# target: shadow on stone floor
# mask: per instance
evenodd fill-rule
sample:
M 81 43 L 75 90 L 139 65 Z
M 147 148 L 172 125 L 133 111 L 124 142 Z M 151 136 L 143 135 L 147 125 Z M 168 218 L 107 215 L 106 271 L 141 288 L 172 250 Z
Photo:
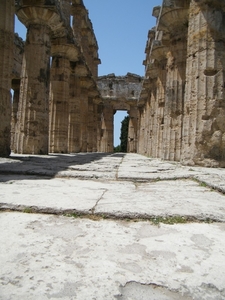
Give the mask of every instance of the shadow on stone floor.
M 120 158 L 122 159 L 125 155 L 125 153 L 74 153 L 70 154 L 50 154 L 45 156 L 29 155 L 22 155 L 12 154 L 8 159 L 0 158 L 0 175 L 12 175 L 15 180 L 17 175 L 20 177 L 17 179 L 29 179 L 29 176 L 32 176 L 32 179 L 39 179 L 44 177 L 49 179 L 55 177 L 58 172 L 67 171 L 71 166 L 75 170 L 81 166 L 82 166 L 97 162 L 99 167 L 101 164 L 101 160 L 108 157 L 116 158 Z M 1 176 L 0 182 L 4 182 L 9 181 L 8 176 L 5 177 Z M 23 177 L 20 176 L 23 175 Z

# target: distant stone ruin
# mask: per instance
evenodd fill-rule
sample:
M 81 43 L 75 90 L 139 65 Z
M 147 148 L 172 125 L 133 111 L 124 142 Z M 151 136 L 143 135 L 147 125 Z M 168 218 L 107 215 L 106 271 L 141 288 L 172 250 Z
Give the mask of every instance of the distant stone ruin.
M 112 74 L 98 78 L 98 66 L 101 62 L 98 55 L 98 46 L 91 21 L 82 0 L 2 0 L 0 4 L 0 78 L 0 156 L 5 157 L 9 156 L 11 151 L 22 154 L 72 153 L 81 152 L 113 152 L 113 115 L 118 110 L 127 110 L 130 116 L 128 140 L 128 151 L 166 160 L 179 161 L 185 164 L 219 167 L 225 167 L 225 50 L 225 0 L 164 0 L 161 7 L 155 7 L 152 14 L 157 18 L 156 26 L 149 31 L 146 48 L 145 73 L 144 78 L 128 72 L 126 76 L 116 76 Z M 14 31 L 14 15 L 27 27 L 27 37 L 24 43 Z M 12 102 L 10 90 L 14 90 Z

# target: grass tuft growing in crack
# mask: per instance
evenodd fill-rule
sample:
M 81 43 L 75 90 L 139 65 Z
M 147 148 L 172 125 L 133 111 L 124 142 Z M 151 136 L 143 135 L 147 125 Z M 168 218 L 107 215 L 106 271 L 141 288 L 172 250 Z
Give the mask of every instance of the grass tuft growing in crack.
M 30 207 L 25 207 L 23 210 L 24 213 L 33 213 L 34 212 L 32 208 Z
M 151 218 L 150 221 L 151 222 L 155 225 L 159 225 L 161 223 L 173 225 L 174 224 L 182 224 L 187 223 L 189 222 L 187 218 L 183 216 L 176 216 L 164 217 L 158 216 L 160 217 Z

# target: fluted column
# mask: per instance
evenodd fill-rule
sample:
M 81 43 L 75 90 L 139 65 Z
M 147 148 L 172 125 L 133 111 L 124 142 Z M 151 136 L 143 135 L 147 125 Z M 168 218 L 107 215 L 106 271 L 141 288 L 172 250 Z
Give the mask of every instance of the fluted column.
M 81 86 L 81 93 L 80 110 L 80 114 L 81 112 L 80 119 L 81 128 L 80 135 L 80 146 L 81 152 L 87 152 L 88 140 L 88 115 L 89 117 L 88 110 L 88 90 L 85 86 L 85 84 Z
M 176 39 L 172 44 L 170 50 L 167 55 L 167 68 L 166 91 L 165 103 L 164 116 L 164 124 L 163 147 L 163 159 L 179 161 L 181 154 L 182 129 L 183 119 L 184 93 L 185 82 L 186 62 L 186 36 L 184 31 L 182 32 L 183 38 Z
M 14 5 L 15 5 L 13 0 L 1 0 L 0 3 L 0 156 L 7 157 L 10 153 L 10 133 L 11 111 L 11 95 L 10 91 L 11 85 L 11 74 L 13 62 L 14 31 L 14 14 L 15 10 Z
M 65 56 L 54 56 L 52 59 L 51 75 L 50 96 L 50 111 L 51 115 L 50 120 L 50 153 L 68 153 L 68 135 L 69 113 L 69 92 L 70 70 L 70 63 L 69 59 Z
M 144 106 L 139 106 L 138 112 L 139 110 L 138 119 L 138 153 L 143 155 L 145 154 L 144 152 L 145 138 L 144 140 L 145 120 L 145 106 L 143 105 Z
M 182 150 L 182 162 L 189 164 L 200 164 L 206 166 L 225 166 L 225 95 L 224 86 L 225 78 L 224 74 L 225 64 L 225 56 L 224 45 L 225 41 L 224 26 L 225 19 L 222 7 L 224 1 L 217 1 L 216 5 L 209 5 L 207 0 L 199 0 L 201 1 L 192 0 L 190 5 L 189 20 L 188 43 L 186 85 L 184 111 L 184 118 Z
M 79 77 L 74 74 L 71 74 L 70 79 L 70 89 L 69 110 L 69 114 L 68 143 L 68 151 L 71 153 L 76 153 L 80 152 L 81 149 L 80 144 L 80 134 L 81 130 L 80 117 L 80 109 L 81 93 L 80 89 L 81 89 L 80 81 Z
M 12 81 L 12 88 L 14 92 L 13 97 L 12 109 L 11 122 L 11 150 L 14 151 L 15 145 L 15 130 L 17 123 L 17 116 L 19 103 L 20 87 L 20 81 L 19 79 L 15 79 L 13 80 Z
M 129 112 L 129 119 L 128 136 L 128 147 L 127 152 L 130 153 L 136 153 L 137 151 L 137 124 L 138 114 L 138 110 L 136 106 L 131 106 Z
M 28 25 L 27 37 L 25 45 L 22 69 L 21 83 L 20 98 L 19 102 L 18 119 L 16 130 L 17 135 L 16 148 L 16 152 L 27 154 L 47 154 L 48 150 L 49 106 L 49 77 L 50 69 L 49 71 L 50 53 L 50 28 L 45 24 L 34 24 L 32 23 Z
M 113 125 L 114 113 L 113 106 L 112 106 L 109 104 L 105 103 L 104 106 L 102 114 L 102 131 L 101 146 L 101 150 L 99 151 L 107 153 L 113 152 Z

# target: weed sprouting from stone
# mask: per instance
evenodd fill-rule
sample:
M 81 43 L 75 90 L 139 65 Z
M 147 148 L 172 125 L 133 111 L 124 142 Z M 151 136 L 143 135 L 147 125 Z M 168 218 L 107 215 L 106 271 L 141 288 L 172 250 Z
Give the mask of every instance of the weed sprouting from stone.
M 175 224 L 183 224 L 188 222 L 187 218 L 183 216 L 172 216 L 166 217 L 158 216 L 160 217 L 151 218 L 150 221 L 155 225 L 159 225 L 161 223 L 172 225 Z
M 31 207 L 27 207 L 25 208 L 24 208 L 23 212 L 26 213 L 33 213 L 33 211 Z

